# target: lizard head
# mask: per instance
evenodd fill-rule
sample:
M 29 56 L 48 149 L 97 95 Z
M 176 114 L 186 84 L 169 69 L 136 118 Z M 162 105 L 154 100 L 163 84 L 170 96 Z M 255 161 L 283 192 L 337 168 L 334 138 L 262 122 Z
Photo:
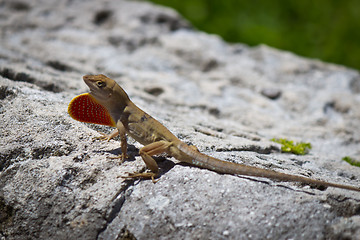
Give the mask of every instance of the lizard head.
M 113 105 L 117 105 L 113 107 L 119 107 L 118 105 L 126 105 L 130 100 L 127 94 L 114 80 L 107 77 L 104 75 L 101 74 L 97 75 L 87 75 L 83 76 L 83 79 L 90 89 L 90 94 L 101 104 L 110 108 Z
M 115 81 L 109 78 L 104 75 L 100 74 L 101 75 L 87 75 L 83 76 L 83 79 L 90 89 L 90 93 L 94 98 L 100 102 L 107 102 L 111 99 L 114 92 L 114 87 L 117 85 Z

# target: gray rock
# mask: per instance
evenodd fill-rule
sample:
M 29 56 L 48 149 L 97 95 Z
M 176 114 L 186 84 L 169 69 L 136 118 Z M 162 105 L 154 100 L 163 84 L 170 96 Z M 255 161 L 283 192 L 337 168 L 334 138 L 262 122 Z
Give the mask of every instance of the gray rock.
M 338 183 L 360 186 L 360 170 L 341 160 L 345 156 L 359 157 L 360 123 L 359 72 L 347 68 L 299 57 L 293 54 L 263 46 L 251 47 L 241 44 L 227 44 L 218 37 L 195 30 L 173 10 L 138 1 L 57 1 L 53 0 L 19 1 L 5 0 L 0 5 L 0 237 L 4 239 L 120 239 L 124 237 L 142 239 L 359 239 L 359 193 L 331 188 L 322 191 L 296 183 L 286 183 L 260 178 L 223 175 L 182 164 L 172 158 L 159 158 L 162 174 L 159 182 L 154 184 L 150 181 L 127 181 L 121 178 L 128 172 L 141 171 L 145 167 L 136 151 L 142 146 L 129 138 L 129 152 L 133 157 L 121 165 L 114 159 L 109 158 L 120 153 L 119 141 L 101 142 L 94 139 L 98 131 L 109 131 L 109 128 L 76 122 L 67 113 L 67 105 L 73 97 L 88 90 L 81 77 L 86 74 L 103 73 L 113 78 L 126 89 L 134 102 L 164 124 L 182 140 L 217 158 Z M 280 153 L 279 146 L 268 140 L 275 137 L 309 142 L 314 146 L 308 155 L 302 156 Z M 281 92 L 281 97 L 274 101 L 260 94 L 263 89 L 276 89 Z
M 270 99 L 274 100 L 278 99 L 281 95 L 281 91 L 279 89 L 269 88 L 265 88 L 261 90 L 261 94 Z

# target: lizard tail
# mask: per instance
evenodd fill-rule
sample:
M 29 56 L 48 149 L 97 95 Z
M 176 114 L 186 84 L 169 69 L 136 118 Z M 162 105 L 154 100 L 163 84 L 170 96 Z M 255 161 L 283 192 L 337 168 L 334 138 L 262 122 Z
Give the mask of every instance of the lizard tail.
M 322 181 L 305 177 L 277 172 L 272 170 L 249 166 L 242 164 L 234 163 L 217 159 L 201 153 L 191 148 L 185 143 L 181 143 L 176 147 L 186 155 L 180 160 L 196 166 L 201 168 L 205 168 L 213 171 L 226 174 L 239 175 L 253 176 L 258 177 L 262 177 L 276 180 L 290 182 L 299 182 L 307 184 L 311 184 L 319 186 L 332 187 L 356 191 L 360 192 L 360 188 L 348 185 L 339 184 Z

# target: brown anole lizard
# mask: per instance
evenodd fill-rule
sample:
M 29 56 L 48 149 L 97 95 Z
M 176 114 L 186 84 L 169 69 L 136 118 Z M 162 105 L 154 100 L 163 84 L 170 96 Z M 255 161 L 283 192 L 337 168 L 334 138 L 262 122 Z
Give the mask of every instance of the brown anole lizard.
M 121 142 L 121 149 L 122 153 L 120 157 L 122 161 L 127 158 L 127 143 L 126 134 L 145 146 L 138 151 L 141 157 L 151 172 L 135 173 L 131 173 L 125 178 L 151 178 L 154 183 L 159 174 L 158 165 L 152 156 L 165 153 L 179 160 L 201 168 L 205 168 L 220 173 L 236 175 L 243 175 L 261 177 L 283 181 L 301 182 L 307 184 L 311 184 L 329 187 L 334 187 L 356 191 L 360 191 L 360 188 L 348 185 L 337 184 L 295 175 L 287 174 L 265 169 L 230 162 L 217 159 L 201 153 L 194 146 L 190 146 L 183 142 L 174 135 L 164 126 L 159 122 L 136 106 L 129 98 L 126 92 L 113 80 L 103 75 L 87 75 L 82 78 L 90 89 L 90 93 L 81 94 L 73 99 L 70 103 L 68 108 L 68 112 L 72 118 L 79 121 L 110 126 L 116 128 L 111 134 L 100 137 L 109 140 L 119 134 Z

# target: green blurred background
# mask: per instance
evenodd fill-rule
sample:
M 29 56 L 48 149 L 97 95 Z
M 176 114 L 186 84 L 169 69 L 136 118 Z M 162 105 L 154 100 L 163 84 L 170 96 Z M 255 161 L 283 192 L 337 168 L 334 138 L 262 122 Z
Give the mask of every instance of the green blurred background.
M 320 59 L 324 61 L 345 65 L 360 70 L 360 0 L 354 0 L 251 0 L 149 0 L 155 3 L 174 8 L 198 29 L 210 33 L 218 34 L 225 40 L 229 42 L 240 42 L 253 46 L 263 43 L 276 48 L 287 50 L 303 56 Z

